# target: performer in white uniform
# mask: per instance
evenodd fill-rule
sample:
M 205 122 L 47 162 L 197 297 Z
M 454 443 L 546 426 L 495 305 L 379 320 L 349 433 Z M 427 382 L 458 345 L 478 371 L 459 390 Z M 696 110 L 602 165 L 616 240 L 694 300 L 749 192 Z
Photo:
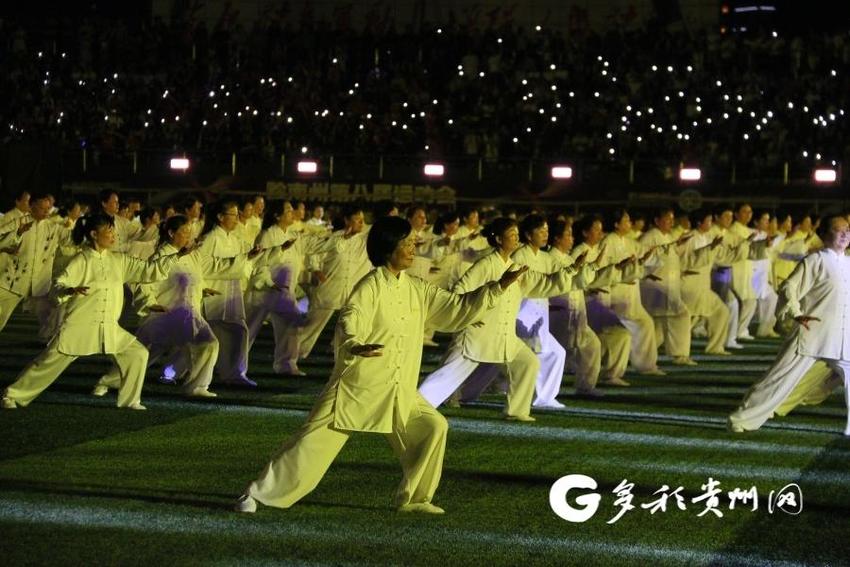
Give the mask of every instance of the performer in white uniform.
M 186 348 L 188 352 L 188 377 L 183 385 L 183 393 L 192 397 L 216 397 L 215 393 L 208 390 L 219 351 L 219 344 L 209 325 L 202 315 L 202 291 L 206 281 L 239 279 L 245 271 L 248 258 L 257 254 L 257 250 L 231 258 L 214 258 L 197 249 L 180 258 L 172 267 L 166 280 L 153 284 L 140 285 L 135 302 L 140 305 L 140 312 L 146 315 L 137 329 L 136 337 L 149 351 L 148 367 L 157 361 L 164 353 L 174 348 Z M 166 257 L 186 248 L 191 237 L 191 229 L 187 216 L 175 215 L 164 221 L 161 227 L 160 245 L 150 259 L 155 260 Z M 121 380 L 119 367 L 114 366 L 98 383 L 92 394 L 99 396 L 106 394 L 109 388 L 118 388 Z
M 530 348 L 516 336 L 516 320 L 523 297 L 549 297 L 570 292 L 573 269 L 562 269 L 550 276 L 529 270 L 520 281 L 520 285 L 507 291 L 499 300 L 497 307 L 483 316 L 480 324 L 469 327 L 454 337 L 442 366 L 424 379 L 419 390 L 425 399 L 435 407 L 443 403 L 476 369 L 482 363 L 498 364 L 508 377 L 509 385 L 504 413 L 506 419 L 518 421 L 536 421 L 529 415 L 540 363 Z M 489 224 L 485 230 L 493 251 L 473 265 L 454 287 L 453 292 L 462 294 L 472 291 L 488 281 L 498 278 L 515 264 L 509 257 L 518 247 L 519 233 L 515 220 L 503 217 Z
M 70 263 L 63 273 L 55 280 L 52 292 L 53 297 L 66 304 L 61 328 L 42 353 L 35 358 L 6 390 L 2 402 L 2 408 L 9 409 L 28 405 L 45 389 L 78 357 L 96 354 L 109 354 L 119 367 L 121 376 L 117 405 L 134 409 L 146 409 L 141 405 L 140 398 L 149 352 L 129 333 L 119 326 L 118 321 L 122 310 L 124 293 L 123 286 L 127 282 L 150 283 L 165 279 L 173 265 L 185 251 L 153 262 L 145 262 L 111 250 L 115 243 L 114 220 L 101 212 L 80 219 L 75 228 L 74 240 L 80 243 L 85 239 L 88 244 Z
M 845 254 L 850 241 L 850 223 L 842 216 L 834 216 L 826 220 L 823 235 L 824 249 L 809 255 L 799 264 L 781 287 L 777 317 L 792 317 L 797 324 L 785 342 L 776 360 L 763 378 L 752 387 L 737 410 L 729 418 L 729 426 L 732 431 L 738 432 L 757 429 L 766 422 L 792 393 L 806 374 L 818 360 L 823 360 L 844 379 L 847 404 L 850 409 L 850 258 Z M 844 434 L 850 436 L 850 413 Z
M 446 331 L 457 331 L 482 317 L 521 272 L 505 273 L 499 282 L 491 282 L 463 296 L 453 294 L 403 273 L 413 262 L 415 239 L 408 221 L 395 217 L 383 217 L 376 220 L 368 236 L 368 257 L 376 268 L 357 284 L 341 313 L 336 330 L 337 356 L 331 379 L 301 429 L 284 443 L 280 451 L 237 501 L 236 511 L 255 512 L 256 502 L 287 509 L 314 489 L 353 431 L 384 434 L 400 461 L 404 475 L 394 498 L 398 511 L 440 514 L 445 511 L 431 503 L 441 476 L 448 422 L 416 392 L 422 349 L 422 330 L 427 325 Z
M 686 242 L 693 236 L 689 233 L 683 233 L 676 241 L 671 235 L 674 219 L 674 213 L 671 209 L 663 208 L 658 211 L 653 220 L 654 226 L 642 235 L 639 242 L 651 254 L 644 264 L 647 276 L 640 282 L 641 301 L 647 312 L 651 314 L 655 328 L 656 344 L 664 346 L 674 365 L 693 366 L 698 364 L 690 357 L 691 337 L 691 314 L 682 298 L 681 291 L 681 274 L 680 255 Z
M 242 285 L 242 279 L 250 277 L 251 269 L 246 265 L 246 272 L 240 277 L 227 280 L 212 280 L 207 283 L 207 293 L 203 300 L 204 316 L 219 342 L 220 349 L 216 369 L 219 380 L 223 383 L 253 387 L 257 384 L 247 376 L 248 358 L 248 334 Z M 225 200 L 214 204 L 206 220 L 205 228 L 200 238 L 200 252 L 213 258 L 233 258 L 247 252 L 251 248 L 233 232 L 238 223 L 238 204 L 232 200 Z
M 628 210 L 616 209 L 609 215 L 606 228 L 611 231 L 599 244 L 600 265 L 618 264 L 630 258 L 638 259 L 630 267 L 623 272 L 621 281 L 613 285 L 601 288 L 602 293 L 595 294 L 594 299 L 599 303 L 601 308 L 613 312 L 621 323 L 631 334 L 630 362 L 637 371 L 645 375 L 666 375 L 657 366 L 657 342 L 654 321 L 642 304 L 639 282 L 644 275 L 643 263 L 651 252 L 645 250 L 641 244 L 629 236 L 632 232 L 631 221 Z M 572 255 L 580 254 L 578 246 Z M 596 231 L 595 227 L 591 226 L 590 231 Z M 595 314 L 588 313 L 592 318 Z M 588 256 L 588 261 L 594 260 Z

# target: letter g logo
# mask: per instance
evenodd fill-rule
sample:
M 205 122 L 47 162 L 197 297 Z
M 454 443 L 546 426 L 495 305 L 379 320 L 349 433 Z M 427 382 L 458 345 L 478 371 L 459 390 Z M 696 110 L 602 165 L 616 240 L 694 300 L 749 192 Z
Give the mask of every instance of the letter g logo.
M 582 495 L 576 498 L 575 503 L 583 507 L 578 509 L 571 506 L 567 501 L 567 493 L 574 488 L 580 488 L 593 490 L 597 489 L 597 482 L 592 478 L 586 475 L 575 474 L 562 477 L 553 484 L 550 490 L 549 501 L 551 509 L 562 519 L 576 523 L 582 523 L 593 517 L 598 508 L 601 497 L 598 493 L 591 493 Z

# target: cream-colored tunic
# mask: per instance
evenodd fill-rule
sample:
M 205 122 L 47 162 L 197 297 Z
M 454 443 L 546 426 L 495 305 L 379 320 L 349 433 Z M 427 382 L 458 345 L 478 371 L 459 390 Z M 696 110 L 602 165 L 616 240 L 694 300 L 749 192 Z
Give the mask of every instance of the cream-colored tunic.
M 118 321 L 122 311 L 124 295 L 123 283 L 150 283 L 166 279 L 178 256 L 174 255 L 154 261 L 142 261 L 117 252 L 105 251 L 98 252 L 85 246 L 82 251 L 74 257 L 63 272 L 56 278 L 52 293 L 64 306 L 64 316 L 57 339 L 59 353 L 74 356 L 84 356 L 98 353 L 114 354 L 127 348 L 136 338 L 119 326 Z M 88 286 L 87 295 L 68 296 L 63 294 L 66 289 Z
M 780 287 L 777 319 L 807 315 L 821 319 L 810 323 L 809 331 L 798 324 L 788 339 L 796 344 L 796 352 L 802 355 L 844 361 L 850 360 L 850 257 L 838 254 L 831 250 L 825 249 L 807 256 Z
M 498 282 L 492 282 L 462 296 L 451 293 L 402 272 L 397 278 L 384 267 L 373 271 L 358 283 L 342 311 L 336 330 L 336 342 L 339 348 L 328 390 L 337 388 L 334 409 L 334 426 L 339 429 L 383 433 L 392 432 L 394 412 L 398 413 L 402 422 L 407 422 L 412 413 L 418 413 L 416 400 L 420 398 L 417 391 L 424 327 L 447 332 L 455 332 L 484 317 L 485 311 L 495 305 L 503 294 Z M 370 358 L 352 355 L 351 347 L 363 344 L 383 344 L 383 356 Z
M 50 220 L 45 219 L 33 223 L 29 230 L 17 239 L 20 246 L 16 255 L 9 258 L 0 274 L 0 287 L 20 296 L 29 296 L 40 297 L 48 294 L 52 281 L 54 260 L 58 248 L 72 245 L 71 230 Z
M 544 274 L 530 270 L 523 275 L 517 285 L 510 286 L 500 297 L 498 304 L 481 318 L 483 326 L 470 326 L 454 338 L 459 343 L 464 357 L 477 362 L 505 363 L 513 360 L 523 344 L 516 334 L 516 321 L 523 298 L 546 298 L 568 293 L 572 286 L 573 269 L 563 268 L 552 274 Z M 469 269 L 453 288 L 454 293 L 467 293 L 491 281 L 499 279 L 506 270 L 514 266 L 513 260 L 504 261 L 498 251 L 494 250 L 489 254 L 483 257 Z

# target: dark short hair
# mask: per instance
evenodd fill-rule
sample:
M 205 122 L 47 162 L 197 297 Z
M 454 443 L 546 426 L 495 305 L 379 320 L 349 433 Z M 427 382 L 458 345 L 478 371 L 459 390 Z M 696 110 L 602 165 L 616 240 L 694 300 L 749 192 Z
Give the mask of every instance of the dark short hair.
M 496 238 L 501 238 L 504 233 L 511 228 L 517 225 L 517 221 L 509 217 L 498 217 L 489 223 L 484 229 L 482 233 L 487 239 L 489 245 L 494 248 L 498 248 L 499 244 Z
M 440 215 L 434 224 L 432 230 L 435 235 L 441 235 L 445 229 L 445 225 L 450 224 L 454 222 L 459 222 L 460 218 L 456 211 L 447 211 Z
M 549 240 L 548 243 L 550 246 L 554 246 L 556 240 L 560 239 L 567 229 L 571 225 L 563 220 L 559 219 L 555 219 L 550 222 Z
M 522 243 L 528 243 L 529 239 L 528 234 L 541 227 L 546 224 L 546 220 L 543 216 L 536 214 L 529 214 L 519 223 L 519 238 Z
M 376 267 L 385 266 L 400 242 L 409 236 L 412 231 L 412 226 L 405 218 L 385 216 L 378 218 L 372 226 L 367 237 L 366 249 L 370 262 Z
M 629 210 L 624 208 L 615 208 L 606 216 L 603 225 L 605 230 L 609 232 L 614 232 L 616 229 L 616 225 L 620 223 L 623 217 L 628 214 L 631 220 L 632 216 Z
M 175 232 L 185 225 L 189 223 L 189 219 L 185 215 L 179 214 L 175 214 L 160 223 L 159 228 L 159 244 L 162 245 L 169 242 L 169 232 Z
M 265 210 L 261 228 L 264 230 L 276 225 L 280 218 L 284 213 L 285 205 L 289 203 L 291 205 L 288 200 L 274 200 L 267 203 Z
M 847 220 L 845 216 L 840 214 L 834 214 L 824 217 L 822 220 L 826 222 L 821 222 L 817 229 L 816 234 L 826 243 L 831 232 L 832 224 L 835 219 Z

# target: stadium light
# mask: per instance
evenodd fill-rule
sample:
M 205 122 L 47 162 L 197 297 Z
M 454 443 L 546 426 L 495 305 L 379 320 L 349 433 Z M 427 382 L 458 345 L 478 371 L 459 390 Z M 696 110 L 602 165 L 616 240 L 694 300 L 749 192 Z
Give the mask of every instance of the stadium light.
M 306 161 L 301 161 L 297 162 L 297 169 L 298 173 L 305 174 L 312 174 L 316 173 L 318 169 L 318 165 L 316 161 L 308 160 Z
M 551 177 L 555 179 L 568 179 L 572 178 L 573 172 L 572 167 L 563 165 L 556 165 L 551 168 Z
M 833 183 L 837 181 L 837 171 L 834 169 L 819 168 L 814 170 L 814 181 L 817 183 Z
M 190 164 L 189 159 L 185 158 L 172 158 L 170 161 L 170 168 L 173 170 L 180 170 L 185 171 L 190 168 Z
M 443 164 L 432 163 L 424 164 L 424 175 L 430 177 L 440 177 L 444 176 L 445 168 Z
M 679 179 L 684 182 L 691 181 L 699 181 L 701 178 L 701 170 L 698 168 L 689 168 L 681 167 L 679 173 Z

